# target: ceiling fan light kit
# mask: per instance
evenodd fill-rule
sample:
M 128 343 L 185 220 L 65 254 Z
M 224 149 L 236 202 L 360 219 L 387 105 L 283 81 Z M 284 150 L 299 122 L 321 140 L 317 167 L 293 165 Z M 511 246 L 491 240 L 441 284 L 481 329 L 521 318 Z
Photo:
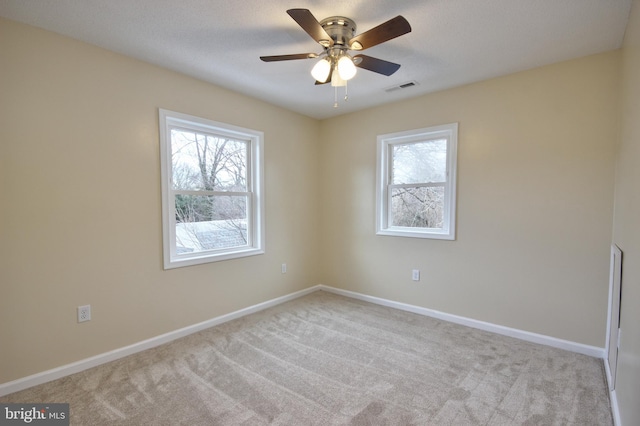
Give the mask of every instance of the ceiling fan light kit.
M 337 107 L 337 87 L 345 86 L 346 91 L 347 81 L 353 78 L 357 72 L 357 68 L 361 68 L 387 76 L 391 75 L 399 69 L 401 65 L 376 58 L 359 54 L 351 57 L 348 50 L 361 51 L 405 34 L 411 31 L 411 26 L 404 17 L 398 16 L 370 30 L 355 36 L 357 27 L 354 21 L 345 17 L 337 16 L 329 17 L 319 22 L 308 9 L 290 9 L 286 12 L 324 49 L 320 54 L 308 53 L 287 55 L 265 56 L 260 57 L 261 61 L 270 62 L 301 59 L 321 58 L 310 71 L 317 85 L 329 83 L 336 88 L 334 107 Z M 345 101 L 347 96 L 345 92 Z

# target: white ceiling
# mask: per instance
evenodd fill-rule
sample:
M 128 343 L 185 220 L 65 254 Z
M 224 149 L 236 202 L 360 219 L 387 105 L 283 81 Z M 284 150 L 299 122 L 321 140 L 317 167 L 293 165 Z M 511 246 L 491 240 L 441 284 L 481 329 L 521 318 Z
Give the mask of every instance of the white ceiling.
M 322 119 L 373 106 L 561 61 L 619 48 L 623 39 L 632 0 L 345 0 L 341 1 L 311 0 L 0 0 L 0 16 L 53 31 L 213 83 L 318 119 Z M 314 52 L 319 54 L 321 49 L 285 11 L 292 8 L 308 8 L 318 21 L 330 16 L 346 16 L 356 21 L 359 34 L 401 14 L 411 23 L 413 32 L 363 51 L 367 55 L 402 64 L 400 70 L 389 77 L 361 69 L 348 86 L 349 98 L 346 103 L 340 94 L 338 109 L 333 107 L 334 89 L 328 85 L 316 86 L 309 73 L 316 60 L 312 59 L 266 63 L 259 60 L 259 56 Z M 415 80 L 417 86 L 388 93 L 385 89 Z

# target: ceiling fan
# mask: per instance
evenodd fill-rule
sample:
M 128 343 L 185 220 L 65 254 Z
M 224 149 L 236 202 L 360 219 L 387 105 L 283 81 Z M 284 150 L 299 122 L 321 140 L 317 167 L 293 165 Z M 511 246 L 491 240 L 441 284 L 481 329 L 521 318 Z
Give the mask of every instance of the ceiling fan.
M 310 53 L 268 56 L 260 56 L 261 61 L 270 62 L 303 59 L 321 58 L 313 68 L 311 73 L 317 84 L 323 84 L 331 82 L 331 86 L 345 86 L 347 80 L 351 79 L 356 73 L 356 67 L 364 69 L 387 76 L 391 75 L 401 68 L 399 64 L 361 54 L 351 55 L 347 52 L 352 51 L 359 52 L 410 32 L 412 27 L 404 17 L 398 16 L 356 36 L 356 24 L 352 19 L 339 16 L 334 16 L 318 21 L 308 9 L 290 9 L 286 12 L 318 43 L 322 46 L 323 50 L 320 54 Z

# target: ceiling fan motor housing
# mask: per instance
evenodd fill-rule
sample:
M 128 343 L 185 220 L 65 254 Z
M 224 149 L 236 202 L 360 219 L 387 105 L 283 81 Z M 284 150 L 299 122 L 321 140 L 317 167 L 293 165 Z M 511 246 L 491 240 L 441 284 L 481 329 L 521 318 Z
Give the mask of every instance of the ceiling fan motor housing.
M 334 43 L 334 47 L 348 47 L 349 40 L 355 35 L 356 29 L 356 23 L 352 20 L 348 18 L 339 16 L 334 16 L 321 20 L 320 25 L 332 39 Z M 324 47 L 329 47 L 329 42 L 328 44 Z

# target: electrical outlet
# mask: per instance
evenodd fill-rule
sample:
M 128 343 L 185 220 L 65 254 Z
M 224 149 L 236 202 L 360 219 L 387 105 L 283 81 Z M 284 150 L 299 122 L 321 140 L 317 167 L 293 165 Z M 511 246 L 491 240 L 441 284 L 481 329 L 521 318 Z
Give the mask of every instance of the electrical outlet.
M 91 306 L 89 305 L 85 305 L 83 306 L 79 306 L 77 309 L 77 313 L 78 323 L 83 322 L 91 320 Z
M 281 268 L 282 275 L 283 273 L 284 275 L 287 271 L 287 265 L 286 263 L 282 263 Z
M 412 272 L 412 280 L 415 281 L 419 281 L 420 279 L 420 271 L 418 269 L 414 269 Z

